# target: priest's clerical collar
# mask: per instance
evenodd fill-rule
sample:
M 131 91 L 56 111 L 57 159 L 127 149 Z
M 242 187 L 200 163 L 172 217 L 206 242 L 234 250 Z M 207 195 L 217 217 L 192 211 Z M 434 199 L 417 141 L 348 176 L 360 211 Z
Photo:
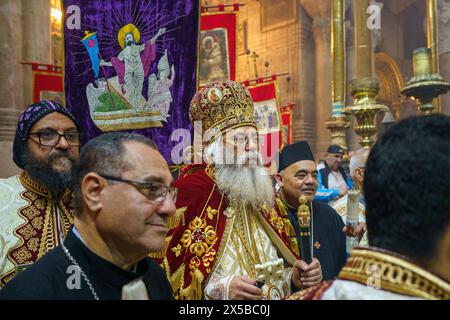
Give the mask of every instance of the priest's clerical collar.
M 305 141 L 302 141 L 285 146 L 279 153 L 279 161 L 278 172 L 282 171 L 291 165 L 299 161 L 308 160 L 315 161 L 314 157 L 311 151 L 309 144 Z
M 72 230 L 76 237 L 85 245 L 86 245 L 86 244 L 82 238 L 80 234 L 75 225 L 73 225 Z

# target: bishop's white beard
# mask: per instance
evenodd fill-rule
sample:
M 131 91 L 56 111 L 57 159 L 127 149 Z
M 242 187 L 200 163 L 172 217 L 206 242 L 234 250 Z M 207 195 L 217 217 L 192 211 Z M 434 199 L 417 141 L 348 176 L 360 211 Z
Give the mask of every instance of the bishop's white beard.
M 238 205 L 246 206 L 250 205 L 256 210 L 265 204 L 272 208 L 274 201 L 274 192 L 272 184 L 272 180 L 263 164 L 261 153 L 255 151 L 238 154 L 236 158 L 238 164 L 224 164 L 223 158 L 224 149 L 225 149 L 220 138 L 211 144 L 206 150 L 209 161 L 213 163 L 215 167 L 215 175 L 219 190 L 225 194 L 228 198 Z M 235 150 L 226 149 L 227 154 Z M 235 159 L 228 154 L 227 159 Z M 255 164 L 241 164 L 250 162 Z

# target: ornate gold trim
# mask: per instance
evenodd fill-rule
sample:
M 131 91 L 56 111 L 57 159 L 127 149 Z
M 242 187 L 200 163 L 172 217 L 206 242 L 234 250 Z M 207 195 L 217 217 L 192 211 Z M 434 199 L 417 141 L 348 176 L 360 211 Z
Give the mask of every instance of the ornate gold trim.
M 299 291 L 294 293 L 287 298 L 287 300 L 316 300 L 320 299 L 323 294 L 333 283 L 332 279 L 331 281 L 326 281 L 322 282 L 315 286 L 305 289 Z
M 205 169 L 205 171 L 206 175 L 210 178 L 215 182 L 216 182 L 215 175 L 215 170 L 214 165 L 210 164 L 208 164 Z
M 50 199 L 52 198 L 51 193 L 41 184 L 32 179 L 32 178 L 26 171 L 22 171 L 21 175 L 19 177 L 20 181 L 26 189 L 32 192 Z
M 207 283 L 208 282 L 210 277 L 214 271 L 217 265 L 219 264 L 225 250 L 226 246 L 227 242 L 228 243 L 232 228 L 234 224 L 235 216 L 237 215 L 234 215 L 230 218 L 226 218 L 224 231 L 221 238 L 221 241 L 218 248 L 217 252 L 216 257 L 211 268 L 211 272 L 207 275 L 206 282 Z
M 284 259 L 289 265 L 293 266 L 295 262 L 297 259 L 294 255 L 289 249 L 278 234 L 275 231 L 266 219 L 260 214 L 256 214 L 257 220 L 258 220 L 272 242 L 272 243 L 277 249 L 280 253 Z
M 351 253 L 344 267 L 338 277 L 340 279 L 354 281 L 364 285 L 370 285 L 371 282 L 378 281 L 382 290 L 390 291 L 396 293 L 426 299 L 450 299 L 450 284 L 444 280 L 420 267 L 402 258 L 381 250 L 373 248 L 355 248 Z
M 71 199 L 71 193 L 67 188 L 56 204 L 52 200 L 51 194 L 40 184 L 32 179 L 26 172 L 23 172 L 19 178 L 25 190 L 20 193 L 20 197 L 28 202 L 18 210 L 17 215 L 25 221 L 15 228 L 13 233 L 19 240 L 17 244 L 8 251 L 8 260 L 15 266 L 33 263 L 59 244 L 57 213 L 59 209 L 59 214 L 62 236 L 64 239 L 73 221 L 72 213 L 70 209 Z M 9 281 L 17 273 L 14 269 L 8 276 L 8 280 L 3 275 L 0 282 Z

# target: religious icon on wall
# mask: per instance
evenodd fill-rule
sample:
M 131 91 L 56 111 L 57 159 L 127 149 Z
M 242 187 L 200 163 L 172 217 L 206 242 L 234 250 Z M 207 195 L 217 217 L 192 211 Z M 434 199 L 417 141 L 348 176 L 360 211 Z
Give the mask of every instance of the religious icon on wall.
M 275 98 L 269 100 L 254 102 L 254 115 L 255 121 L 259 130 L 260 134 L 266 134 L 280 131 L 280 116 L 278 110 L 277 103 Z
M 199 72 L 200 86 L 204 86 L 213 81 L 230 79 L 230 69 L 228 47 L 228 37 L 226 28 L 217 28 L 211 30 L 201 31 L 200 50 L 200 68 Z
M 182 128 L 192 130 L 188 114 L 190 100 L 195 93 L 197 84 L 197 65 L 199 2 L 195 0 L 63 0 L 64 21 L 65 69 L 65 85 L 67 106 L 79 120 L 87 140 L 103 132 L 125 130 L 131 130 L 149 137 L 155 141 L 168 162 L 171 163 L 170 153 L 175 144 L 170 138 L 173 130 Z M 78 23 L 76 19 L 77 12 L 80 17 Z

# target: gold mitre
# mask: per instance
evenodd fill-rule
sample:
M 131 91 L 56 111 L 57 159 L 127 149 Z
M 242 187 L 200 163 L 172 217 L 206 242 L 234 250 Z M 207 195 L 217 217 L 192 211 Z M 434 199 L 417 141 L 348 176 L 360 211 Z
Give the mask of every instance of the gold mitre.
M 247 88 L 237 82 L 230 80 L 224 80 L 211 83 L 199 90 L 192 99 L 190 105 L 189 116 L 193 125 L 195 121 L 201 121 L 202 125 L 203 139 L 206 144 L 213 141 L 227 130 L 243 126 L 252 126 L 256 128 L 256 125 L 253 114 L 254 108 L 253 101 Z
M 119 30 L 118 35 L 118 42 L 121 48 L 123 49 L 125 44 L 125 38 L 128 33 L 132 33 L 135 41 L 137 44 L 140 40 L 140 33 L 137 27 L 131 23 L 124 26 Z

